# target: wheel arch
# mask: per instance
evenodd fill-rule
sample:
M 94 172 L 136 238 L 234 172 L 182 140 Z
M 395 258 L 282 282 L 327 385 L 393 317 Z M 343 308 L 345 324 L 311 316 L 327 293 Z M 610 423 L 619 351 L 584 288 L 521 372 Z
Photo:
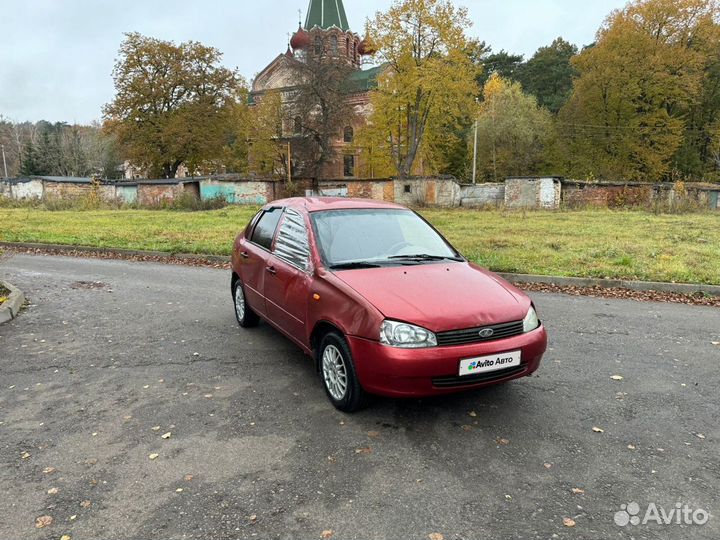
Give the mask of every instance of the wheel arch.
M 322 319 L 316 322 L 310 336 L 310 346 L 314 353 L 315 369 L 319 372 L 320 368 L 320 364 L 318 351 L 322 338 L 330 332 L 335 332 L 344 337 L 345 333 L 338 325 L 330 321 Z

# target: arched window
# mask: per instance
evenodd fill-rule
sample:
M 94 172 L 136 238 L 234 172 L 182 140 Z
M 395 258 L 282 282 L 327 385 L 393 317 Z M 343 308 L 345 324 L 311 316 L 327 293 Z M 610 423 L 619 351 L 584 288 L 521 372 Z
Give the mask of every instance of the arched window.
M 302 121 L 301 117 L 297 116 L 294 119 L 293 129 L 294 135 L 298 135 L 302 133 Z
M 316 36 L 315 39 L 315 55 L 319 55 L 322 54 L 323 46 L 322 40 L 320 36 Z
M 330 42 L 331 54 L 335 56 L 336 55 L 338 54 L 338 36 L 334 35 L 330 37 Z
M 344 128 L 344 142 L 349 143 L 353 142 L 354 138 L 354 131 L 352 127 L 348 126 Z

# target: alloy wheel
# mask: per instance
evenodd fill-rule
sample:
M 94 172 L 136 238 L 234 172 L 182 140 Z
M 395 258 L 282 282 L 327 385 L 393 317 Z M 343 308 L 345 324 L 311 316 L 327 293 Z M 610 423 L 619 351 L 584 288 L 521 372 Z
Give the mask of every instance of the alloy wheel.
M 345 397 L 347 390 L 348 379 L 346 366 L 342 354 L 336 346 L 330 344 L 324 349 L 322 359 L 322 365 L 324 381 L 329 393 L 335 400 L 340 401 Z

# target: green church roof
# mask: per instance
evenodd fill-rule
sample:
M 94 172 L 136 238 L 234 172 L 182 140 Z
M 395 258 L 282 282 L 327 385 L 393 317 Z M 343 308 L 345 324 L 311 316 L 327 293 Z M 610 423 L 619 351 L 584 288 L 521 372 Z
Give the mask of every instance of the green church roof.
M 337 27 L 344 31 L 348 31 L 350 29 L 342 0 L 310 0 L 304 28 L 308 31 L 316 26 L 323 29 L 328 29 L 332 27 Z

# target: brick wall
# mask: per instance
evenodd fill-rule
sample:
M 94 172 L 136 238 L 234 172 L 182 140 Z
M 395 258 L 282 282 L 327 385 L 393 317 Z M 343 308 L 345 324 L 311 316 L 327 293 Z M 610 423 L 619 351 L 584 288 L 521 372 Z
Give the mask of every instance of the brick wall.
M 64 199 L 78 198 L 89 194 L 92 187 L 90 183 L 75 183 L 57 182 L 43 181 L 44 191 L 43 195 L 45 198 Z
M 142 206 L 156 206 L 160 205 L 164 202 L 169 202 L 175 199 L 182 191 L 182 184 L 138 184 L 138 203 Z

